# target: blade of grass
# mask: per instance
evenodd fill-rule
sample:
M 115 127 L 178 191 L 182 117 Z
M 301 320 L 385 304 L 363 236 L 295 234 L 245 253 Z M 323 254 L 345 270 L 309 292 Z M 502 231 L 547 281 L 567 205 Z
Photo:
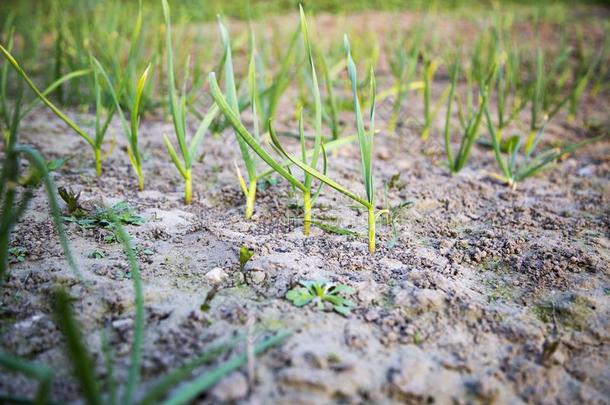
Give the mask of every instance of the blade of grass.
M 0 351 L 0 365 L 8 370 L 22 374 L 38 381 L 38 386 L 35 397 L 32 401 L 24 400 L 24 403 L 32 403 L 36 405 L 40 405 L 47 404 L 49 400 L 51 384 L 53 376 L 52 370 L 46 366 L 28 362 Z M 4 404 L 4 400 L 8 401 L 5 403 L 16 402 L 16 398 L 5 397 L 0 399 Z
M 53 295 L 53 304 L 56 321 L 66 342 L 67 353 L 72 365 L 74 377 L 78 381 L 81 392 L 87 403 L 91 405 L 101 405 L 103 401 L 94 371 L 93 362 L 91 356 L 87 347 L 83 340 L 80 329 L 74 317 L 70 303 L 71 298 L 66 291 L 62 289 L 57 289 Z
M 211 371 L 197 378 L 183 387 L 172 397 L 164 402 L 163 405 L 177 405 L 189 403 L 199 395 L 210 388 L 226 375 L 244 365 L 247 361 L 247 357 L 246 353 L 242 353 L 223 363 Z M 268 349 L 279 344 L 289 337 L 292 333 L 285 331 L 280 331 L 275 335 L 265 340 L 254 347 L 254 354 L 258 354 L 262 353 Z
M 218 357 L 222 354 L 230 350 L 243 340 L 245 336 L 238 336 L 228 340 L 207 350 L 196 358 L 181 366 L 164 376 L 149 389 L 141 400 L 136 402 L 140 405 L 152 405 L 158 403 L 161 399 L 181 382 L 190 377 L 195 370 Z

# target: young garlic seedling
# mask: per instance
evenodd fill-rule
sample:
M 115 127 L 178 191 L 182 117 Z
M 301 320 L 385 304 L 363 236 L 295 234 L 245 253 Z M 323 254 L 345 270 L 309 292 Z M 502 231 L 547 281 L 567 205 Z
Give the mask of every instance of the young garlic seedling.
M 563 156 L 600 138 L 592 138 L 576 143 L 567 145 L 561 148 L 550 148 L 539 153 L 534 153 L 544 133 L 548 120 L 547 116 L 536 134 L 529 148 L 520 135 L 514 135 L 501 144 L 499 137 L 492 121 L 488 107 L 484 106 L 485 113 L 495 158 L 501 171 L 501 175 L 493 175 L 513 189 L 515 189 L 518 183 L 548 168 L 559 159 Z M 504 160 L 502 154 L 506 149 L 506 157 Z M 523 151 L 523 156 L 518 155 Z M 529 136 L 525 139 L 530 140 Z
M 101 149 L 104 137 L 113 114 L 112 109 L 108 114 L 105 120 L 102 120 L 101 115 L 102 109 L 99 82 L 94 71 L 94 80 L 96 84 L 96 106 L 95 129 L 95 136 L 91 137 L 85 130 L 62 112 L 46 97 L 52 92 L 61 86 L 61 84 L 73 78 L 89 74 L 91 70 L 81 70 L 70 73 L 58 79 L 43 91 L 39 90 L 9 51 L 11 46 L 9 42 L 9 50 L 0 45 L 0 50 L 6 59 L 34 92 L 39 100 L 47 106 L 57 117 L 63 121 L 89 144 L 94 153 L 95 166 L 96 176 L 101 176 L 102 170 L 102 162 L 103 158 Z M 36 100 L 27 106 L 22 113 L 21 118 L 36 106 Z M 3 91 L 6 91 L 6 79 L 3 80 Z M 9 65 L 4 65 L 3 72 L 5 72 Z M 5 78 L 7 74 L 2 74 Z
M 168 82 L 169 106 L 173 121 L 175 134 L 182 157 L 182 162 L 167 135 L 163 133 L 163 139 L 171 159 L 184 181 L 184 200 L 185 204 L 190 204 L 192 200 L 192 165 L 198 149 L 208 128 L 218 113 L 218 106 L 213 106 L 204 117 L 199 127 L 189 142 L 187 140 L 186 109 L 186 82 L 183 89 L 182 96 L 178 97 L 176 90 L 175 75 L 173 61 L 171 24 L 170 11 L 167 0 L 162 0 L 166 29 L 166 59 Z
M 526 106 L 528 101 L 527 95 L 521 94 L 520 71 L 520 64 L 518 48 L 505 46 L 507 48 L 501 52 L 497 59 L 497 73 L 493 85 L 496 91 L 496 99 L 497 121 L 496 130 L 499 139 L 501 142 L 504 131 L 519 115 Z
M 248 220 L 253 214 L 257 188 L 257 174 L 256 161 L 254 157 L 251 153 L 245 140 L 238 134 L 236 129 L 236 136 L 246 169 L 249 184 L 244 188 L 245 181 L 239 174 L 241 188 L 246 198 L 246 205 L 245 216 Z M 221 20 L 219 15 L 218 22 L 225 53 L 224 70 L 224 84 L 227 103 L 236 116 L 239 117 L 240 112 L 233 68 L 230 36 L 227 29 Z M 256 109 L 255 104 L 252 108 Z
M 346 34 L 344 40 L 347 57 L 348 74 L 352 85 L 354 111 L 356 116 L 357 132 L 361 156 L 361 169 L 367 198 L 364 199 L 304 162 L 288 154 L 279 141 L 275 132 L 271 131 L 272 140 L 277 149 L 294 164 L 313 177 L 365 207 L 367 211 L 368 225 L 368 246 L 370 254 L 376 250 L 375 231 L 376 219 L 372 161 L 375 111 L 376 107 L 376 86 L 374 73 L 372 67 L 369 72 L 370 97 L 371 101 L 369 132 L 365 131 L 358 95 L 358 85 L 356 67 L 351 55 L 350 44 Z
M 303 231 L 306 236 L 310 233 L 311 223 L 311 212 L 313 203 L 319 195 L 321 189 L 321 185 L 312 196 L 311 189 L 314 176 L 306 172 L 303 183 L 295 178 L 290 171 L 285 168 L 283 163 L 278 162 L 261 147 L 259 138 L 258 115 L 258 92 L 255 79 L 254 54 L 254 47 L 250 62 L 248 79 L 253 117 L 253 135 L 244 127 L 236 110 L 232 108 L 229 102 L 230 93 L 226 98 L 220 90 L 214 72 L 210 73 L 209 80 L 212 97 L 232 126 L 240 140 L 294 187 L 302 192 L 303 196 L 304 226 Z M 316 109 L 316 128 L 315 143 L 308 166 L 315 167 L 319 156 L 323 151 L 321 139 L 321 125 L 322 115 L 320 94 L 317 90 L 317 80 L 309 38 L 308 30 L 304 14 L 301 8 L 301 28 L 306 48 L 308 52 L 312 76 Z M 301 143 L 301 153 L 303 161 L 307 162 L 308 154 L 305 147 L 303 116 L 301 112 L 299 123 L 299 128 Z M 245 181 L 238 170 L 238 176 L 243 192 L 249 197 L 250 190 L 247 186 Z M 278 139 L 270 123 L 268 125 L 272 138 Z M 323 154 L 324 163 L 322 171 L 326 172 L 326 158 Z M 228 70 L 232 71 L 233 67 L 229 66 Z M 232 63 L 228 59 L 226 63 Z
M 405 39 L 402 38 L 392 53 L 392 57 L 390 60 L 390 70 L 394 79 L 394 85 L 396 92 L 392 109 L 392 114 L 388 122 L 387 127 L 388 132 L 393 132 L 398 121 L 402 105 L 407 96 L 411 86 L 417 64 L 417 56 L 419 52 L 419 37 L 415 40 L 407 52 Z
M 4 91 L 0 91 L 0 115 L 7 130 L 0 138 L 4 146 L 2 168 L 0 172 L 0 285 L 2 285 L 7 274 L 11 234 L 15 226 L 20 219 L 26 213 L 28 205 L 34 195 L 33 185 L 24 184 L 23 190 L 19 190 L 17 185 L 21 183 L 22 175 L 22 163 L 25 159 L 30 165 L 30 172 L 35 172 L 40 181 L 44 184 L 49 204 L 50 212 L 60 243 L 70 267 L 80 281 L 84 280 L 71 253 L 56 194 L 56 187 L 49 173 L 47 163 L 37 150 L 29 146 L 20 144 L 18 139 L 20 122 L 23 116 L 21 111 L 23 90 L 21 81 L 17 89 L 17 96 L 12 112 L 8 112 Z M 8 71 L 4 69 L 0 78 L 2 83 L 6 82 Z
M 423 95 L 424 113 L 424 125 L 422 131 L 421 140 L 428 140 L 433 122 L 438 113 L 440 106 L 449 92 L 449 86 L 445 89 L 440 97 L 434 105 L 432 103 L 432 84 L 434 80 L 434 76 L 438 67 L 438 62 L 433 59 L 427 59 L 424 64 L 423 77 L 423 87 L 422 91 Z
M 102 97 L 102 87 L 99 76 L 98 70 L 94 65 L 93 59 L 91 57 L 91 63 L 93 74 L 93 85 L 95 104 L 95 135 L 94 139 L 95 147 L 94 151 L 95 155 L 95 166 L 96 176 L 101 176 L 102 170 L 102 162 L 103 158 L 101 152 L 102 144 L 112 119 L 116 111 L 114 103 L 106 115 L 105 119 L 102 119 L 102 113 L 104 109 Z
M 313 153 L 310 162 L 308 163 L 310 167 L 316 168 L 321 149 L 322 141 L 322 105 L 312 48 L 309 36 L 309 32 L 304 12 L 302 6 L 299 6 L 300 14 L 300 24 L 304 43 L 307 54 L 311 72 L 312 87 L 315 107 L 314 134 L 314 144 Z M 304 171 L 304 183 L 305 189 L 304 196 L 304 219 L 305 235 L 309 234 L 311 223 L 311 196 L 310 192 L 314 177 Z M 299 126 L 301 144 L 302 160 L 306 163 L 306 152 L 304 142 L 303 117 L 301 112 Z M 317 194 L 319 194 L 319 188 Z
M 117 93 L 112 82 L 104 69 L 98 60 L 93 57 L 93 61 L 105 80 L 108 86 L 126 136 L 128 141 L 127 151 L 130 162 L 136 174 L 138 182 L 138 188 L 141 192 L 144 188 L 144 174 L 142 168 L 142 159 L 139 148 L 138 141 L 138 137 L 139 115 L 143 92 L 149 73 L 151 65 L 148 65 L 138 80 L 133 102 L 130 113 L 130 122 L 128 123 L 121 107 Z
M 451 145 L 451 113 L 460 64 L 459 60 L 456 58 L 451 71 L 451 83 L 449 89 L 445 121 L 444 136 L 445 151 L 450 172 L 454 174 L 462 170 L 468 160 L 471 149 L 479 135 L 479 128 L 488 100 L 490 83 L 495 75 L 496 65 L 493 64 L 485 79 L 480 85 L 478 106 L 473 109 L 469 108 L 468 115 L 464 121 L 463 131 L 459 147 L 454 156 Z
M 538 134 L 544 125 L 560 112 L 571 100 L 580 96 L 586 86 L 593 71 L 592 69 L 583 69 L 575 74 L 577 74 L 569 88 L 567 94 L 563 95 L 559 90 L 553 90 L 553 79 L 560 82 L 558 86 L 562 89 L 566 87 L 564 83 L 570 75 L 570 67 L 566 65 L 569 54 L 567 48 L 562 52 L 553 65 L 551 70 L 548 73 L 545 67 L 545 57 L 541 48 L 538 48 L 535 61 L 536 65 L 534 82 L 530 90 L 531 98 L 531 114 L 530 131 L 524 143 L 526 153 L 530 153 Z M 559 77 L 561 72 L 565 72 L 565 78 Z
M 327 96 L 326 107 L 328 111 L 325 118 L 331 130 L 332 137 L 333 141 L 339 139 L 341 129 L 338 116 L 338 112 L 337 101 L 334 94 L 333 85 L 333 80 L 326 58 L 321 50 L 318 54 L 321 65 Z

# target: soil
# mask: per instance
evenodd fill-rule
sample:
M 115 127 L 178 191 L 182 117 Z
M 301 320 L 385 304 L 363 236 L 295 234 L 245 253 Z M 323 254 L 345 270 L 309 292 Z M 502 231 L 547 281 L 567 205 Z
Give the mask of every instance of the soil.
M 146 186 L 140 193 L 128 160 L 119 122 L 113 121 L 109 138 L 115 133 L 118 145 L 104 163 L 104 176 L 95 179 L 90 148 L 50 113 L 41 109 L 24 122 L 21 139 L 39 148 L 47 159 L 72 156 L 54 176 L 55 183 L 78 191 L 85 206 L 125 201 L 147 220 L 142 226 L 126 226 L 137 247 L 145 293 L 146 325 L 142 391 L 159 376 L 210 346 L 245 331 L 253 320 L 260 330 L 288 329 L 294 333 L 285 343 L 256 358 L 253 382 L 241 371 L 228 375 L 200 403 L 283 404 L 363 403 L 610 403 L 610 141 L 600 141 L 569 155 L 549 171 L 529 179 L 512 191 L 489 175 L 498 171 L 490 149 L 476 145 L 466 168 L 452 177 L 445 166 L 439 123 L 429 142 L 419 141 L 419 126 L 409 119 L 392 134 L 382 129 L 392 110 L 389 100 L 379 106 L 379 133 L 375 141 L 375 171 L 378 206 L 411 202 L 394 221 L 395 234 L 382 217 L 378 224 L 378 251 L 371 256 L 363 236 L 343 236 L 314 228 L 310 237 L 302 236 L 297 197 L 283 180 L 258 192 L 253 219 L 244 220 L 244 200 L 233 170 L 238 148 L 231 130 L 204 139 L 202 161 L 194 166 L 194 204 L 184 206 L 181 180 L 165 151 L 161 134 L 173 132 L 160 110 L 145 117 L 141 126 Z M 52 388 L 54 399 L 65 402 L 77 396 L 50 307 L 49 292 L 58 284 L 69 288 L 88 345 L 94 353 L 100 380 L 106 376 L 100 346 L 102 329 L 107 329 L 116 358 L 119 381 L 126 377 L 133 322 L 133 291 L 127 262 L 119 244 L 105 242 L 108 231 L 68 224 L 68 238 L 89 286 L 83 286 L 68 269 L 49 216 L 45 195 L 41 188 L 14 233 L 11 246 L 25 249 L 24 262 L 15 262 L 1 291 L 0 345 L 8 352 L 52 366 L 58 375 Z M 283 296 L 300 281 L 323 279 L 355 287 L 353 314 L 347 317 L 328 311 L 295 307 Z M 314 219 L 364 233 L 367 218 L 344 197 L 326 188 L 314 207 Z M 581 123 L 584 116 L 596 116 L 608 125 L 609 98 L 587 99 L 575 124 L 567 124 L 563 113 L 548 126 L 545 144 L 583 140 L 589 135 Z M 349 145 L 330 155 L 329 176 L 361 192 L 358 145 Z M 31 396 L 36 385 L 27 379 L 0 373 L 0 391 Z M 421 102 L 413 92 L 404 103 L 406 116 L 422 117 Z M 255 251 L 252 260 L 240 271 L 239 250 L 243 245 Z M 280 113 L 279 129 L 293 127 L 290 107 Z M 70 115 L 82 123 L 91 122 L 91 114 L 71 110 Z M 209 290 L 219 287 L 207 310 L 200 309 Z M 385 197 L 382 184 L 399 175 Z M 391 80 L 380 73 L 380 89 Z M 101 258 L 90 257 L 96 249 L 105 255 Z

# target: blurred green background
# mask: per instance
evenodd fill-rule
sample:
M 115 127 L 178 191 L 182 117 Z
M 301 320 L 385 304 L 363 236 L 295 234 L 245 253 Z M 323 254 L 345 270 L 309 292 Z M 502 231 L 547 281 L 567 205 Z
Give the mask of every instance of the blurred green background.
M 582 1 L 564 0 L 415 0 L 170 0 L 169 2 L 175 15 L 195 21 L 213 20 L 218 13 L 231 17 L 245 19 L 249 17 L 257 19 L 271 14 L 280 14 L 297 10 L 298 4 L 302 3 L 308 12 L 350 13 L 368 10 L 392 11 L 405 10 L 429 10 L 462 11 L 466 13 L 488 10 L 494 5 L 509 6 L 529 6 L 542 9 L 553 5 L 574 6 L 596 5 L 610 6 L 610 0 L 588 0 Z M 127 6 L 133 5 L 138 0 L 1 0 L 0 5 L 0 10 L 3 16 L 8 14 L 11 10 L 20 15 L 36 14 L 50 7 L 52 3 L 62 3 L 66 10 L 73 9 L 85 9 L 94 7 L 104 3 L 122 2 Z M 144 0 L 145 6 L 149 8 L 160 8 L 160 0 Z

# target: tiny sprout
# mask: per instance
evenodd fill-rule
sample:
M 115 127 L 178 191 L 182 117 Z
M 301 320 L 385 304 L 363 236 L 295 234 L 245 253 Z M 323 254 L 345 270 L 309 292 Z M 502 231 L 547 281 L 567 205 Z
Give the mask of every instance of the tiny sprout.
M 249 249 L 245 246 L 240 247 L 239 256 L 240 268 L 242 271 L 244 267 L 247 262 L 253 257 L 254 253 L 254 251 Z
M 96 259 L 101 259 L 105 257 L 106 255 L 103 250 L 98 249 L 94 249 L 89 255 L 89 258 Z
M 79 202 L 81 192 L 75 193 L 72 189 L 63 187 L 58 187 L 58 194 L 66 204 L 67 208 L 68 214 L 77 218 L 84 217 L 85 213 Z

